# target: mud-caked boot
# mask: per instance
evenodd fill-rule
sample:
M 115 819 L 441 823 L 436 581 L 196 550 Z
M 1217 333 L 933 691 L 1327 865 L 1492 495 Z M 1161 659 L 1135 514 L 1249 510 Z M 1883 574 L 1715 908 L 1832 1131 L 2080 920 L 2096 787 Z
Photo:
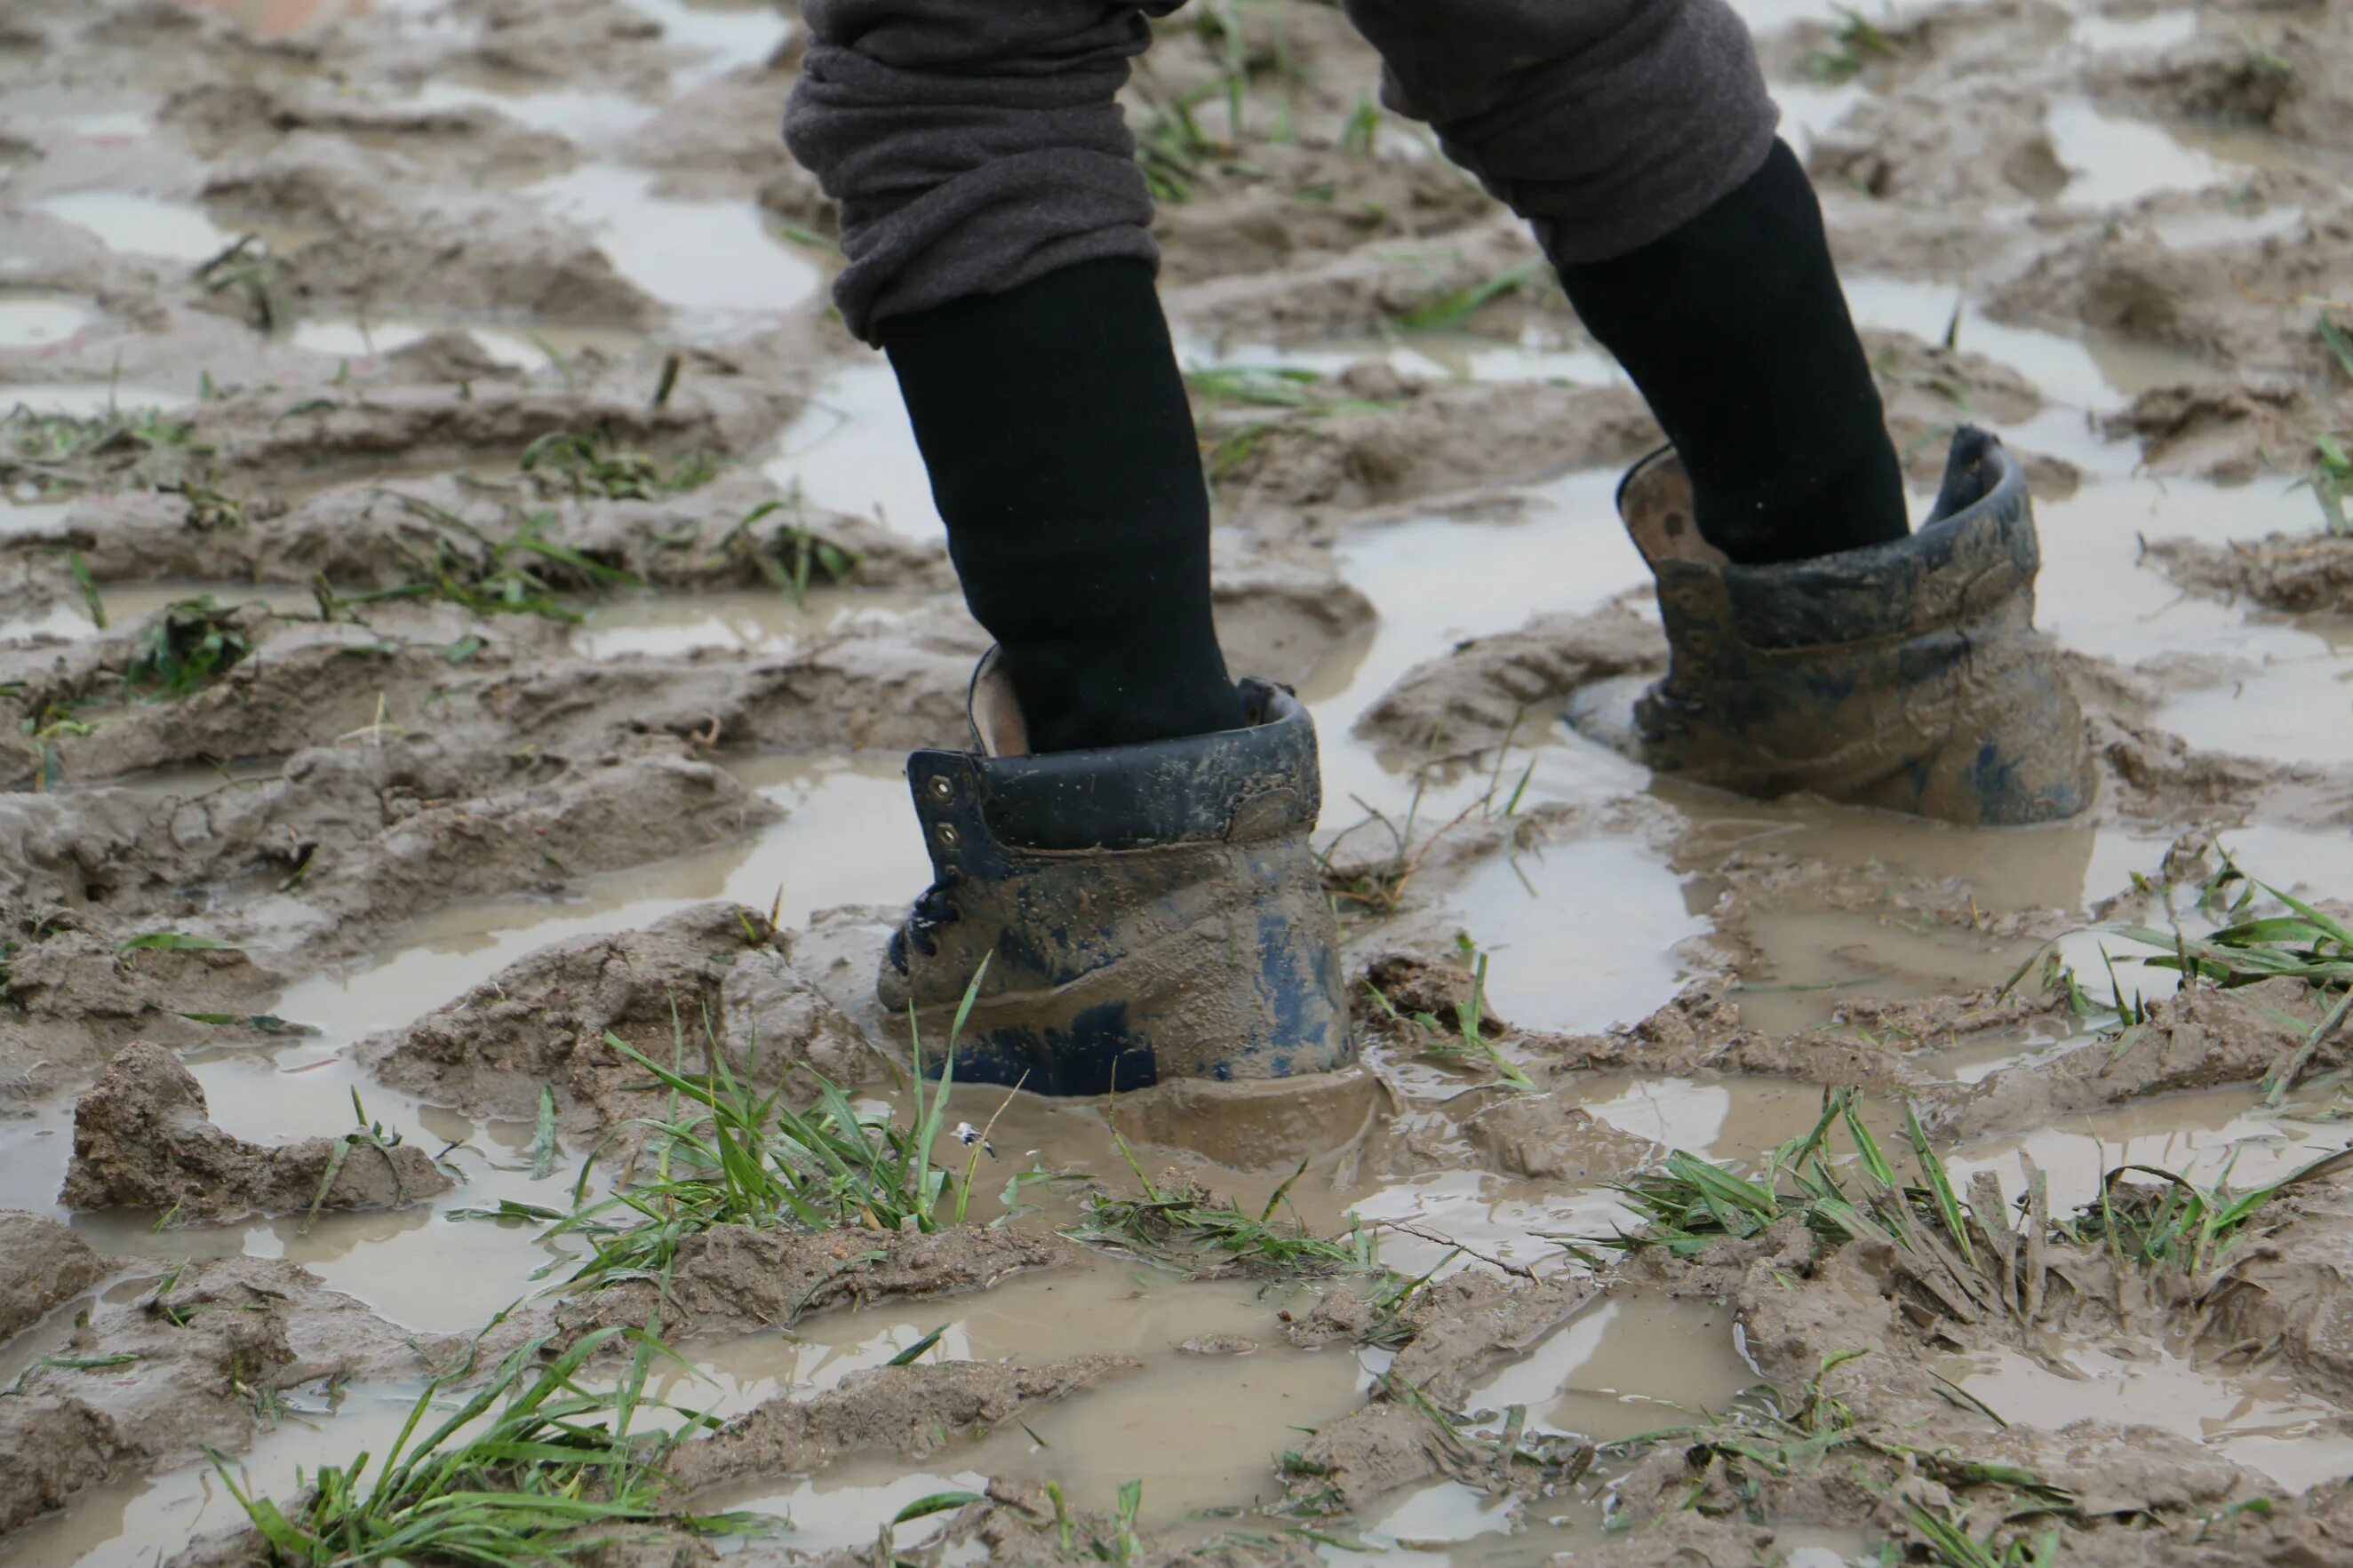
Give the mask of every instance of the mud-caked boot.
M 1335 1069 L 1353 1060 L 1335 921 L 1309 840 L 1320 806 L 1319 758 L 1311 718 L 1290 692 L 1253 679 L 1240 682 L 1246 728 L 1146 744 L 1029 755 L 1012 686 L 993 653 L 972 683 L 972 749 L 914 752 L 907 773 L 936 878 L 890 942 L 877 987 L 885 1009 L 904 1017 L 911 1005 L 929 1067 L 937 1071 L 957 1006 L 986 958 L 988 966 L 955 1050 L 955 1077 L 1054 1094 L 1093 1094 L 1177 1079 L 1268 1079 Z
M 1634 700 L 1629 732 L 1623 683 L 1588 688 L 1571 702 L 1571 722 L 1665 773 L 1767 798 L 1798 791 L 1968 825 L 2016 825 L 2068 817 L 2087 806 L 2094 787 L 2084 719 L 2051 644 L 2032 627 L 2039 545 L 2022 468 L 1990 434 L 1966 426 L 1955 436 L 1939 497 L 1919 531 L 1895 542 L 1769 567 L 1731 564 L 1699 535 L 1689 482 L 1671 450 L 1655 454 L 1630 471 L 1619 490 L 1621 518 L 1652 569 L 1671 655 L 1668 674 Z

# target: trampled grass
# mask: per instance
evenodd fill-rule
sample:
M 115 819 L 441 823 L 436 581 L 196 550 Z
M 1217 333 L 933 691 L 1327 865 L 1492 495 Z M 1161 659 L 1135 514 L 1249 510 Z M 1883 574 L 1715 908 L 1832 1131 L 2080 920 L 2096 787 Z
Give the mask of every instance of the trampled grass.
M 1098 1190 L 1088 1197 L 1084 1220 L 1064 1233 L 1084 1244 L 1113 1249 L 1190 1279 L 1235 1274 L 1300 1279 L 1353 1274 L 1387 1274 L 1377 1259 L 1374 1237 L 1362 1225 L 1354 1222 L 1345 1235 L 1319 1237 L 1298 1222 L 1276 1217 L 1291 1188 L 1307 1168 L 1305 1162 L 1273 1193 L 1259 1214 L 1250 1214 L 1230 1201 L 1208 1197 L 1196 1191 L 1164 1191 L 1146 1176 L 1122 1139 L 1117 1141 L 1143 1190 L 1141 1197 L 1130 1198 Z

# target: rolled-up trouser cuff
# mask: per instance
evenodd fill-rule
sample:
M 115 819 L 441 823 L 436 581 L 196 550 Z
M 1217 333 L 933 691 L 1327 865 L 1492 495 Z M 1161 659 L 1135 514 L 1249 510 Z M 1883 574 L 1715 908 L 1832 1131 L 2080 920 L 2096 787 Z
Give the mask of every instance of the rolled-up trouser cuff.
M 1345 9 L 1385 57 L 1384 101 L 1396 111 L 1430 122 L 1449 154 L 1532 224 L 1556 263 L 1577 264 L 1614 258 L 1658 239 L 1709 208 L 1757 172 L 1773 145 L 1778 119 L 1746 26 L 1725 0 L 1345 0 Z
M 1147 189 L 1133 158 L 1059 147 L 1002 159 L 953 178 L 900 209 L 860 223 L 845 208 L 843 236 L 849 265 L 835 282 L 835 300 L 852 332 L 871 343 L 877 323 L 892 316 L 918 311 L 969 295 L 1000 293 L 1074 263 L 1113 258 L 1138 258 L 1156 266 L 1160 254 L 1147 229 L 1154 215 Z
M 851 331 L 872 343 L 877 322 L 976 294 L 1000 293 L 1074 263 L 1120 257 L 1157 263 L 1149 189 L 1116 100 L 1133 58 L 1150 43 L 1149 17 L 1173 10 L 1182 0 L 804 0 L 803 17 L 813 37 L 786 112 L 785 135 L 791 151 L 840 204 L 842 247 L 849 265 L 835 282 L 835 300 Z

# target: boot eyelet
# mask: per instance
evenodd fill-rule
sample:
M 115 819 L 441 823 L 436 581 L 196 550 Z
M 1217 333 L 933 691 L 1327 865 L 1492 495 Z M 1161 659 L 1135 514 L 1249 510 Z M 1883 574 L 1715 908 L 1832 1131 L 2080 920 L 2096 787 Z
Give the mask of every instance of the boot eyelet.
M 934 799 L 943 803 L 954 800 L 955 790 L 953 782 L 945 773 L 934 776 L 928 784 L 928 792 Z
M 943 847 L 952 849 L 957 847 L 960 842 L 960 834 L 954 824 L 944 822 L 938 825 L 936 830 L 936 837 Z

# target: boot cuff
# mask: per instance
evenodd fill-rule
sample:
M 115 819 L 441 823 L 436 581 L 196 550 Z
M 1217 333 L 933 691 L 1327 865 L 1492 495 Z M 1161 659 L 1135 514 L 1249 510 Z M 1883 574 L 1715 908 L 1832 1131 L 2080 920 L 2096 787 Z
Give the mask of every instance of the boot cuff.
M 1247 679 L 1238 683 L 1250 723 L 1243 729 L 1133 746 L 1009 757 L 990 757 L 969 753 L 922 752 L 911 760 L 911 773 L 961 772 L 992 835 L 1006 847 L 1047 851 L 1140 848 L 1192 842 L 1241 842 L 1312 828 L 1320 810 L 1320 766 L 1312 719 L 1291 691 Z
M 1726 624 L 1740 642 L 1759 650 L 1831 645 L 1907 635 L 1980 618 L 2013 596 L 2031 596 L 2039 563 L 2039 547 L 2022 468 L 1994 436 L 1966 426 L 1956 435 L 1937 504 L 1920 530 L 1900 541 L 1805 561 L 1769 566 L 1711 565 L 1672 560 L 1657 563 L 1662 605 L 1672 634 L 1682 610 Z

